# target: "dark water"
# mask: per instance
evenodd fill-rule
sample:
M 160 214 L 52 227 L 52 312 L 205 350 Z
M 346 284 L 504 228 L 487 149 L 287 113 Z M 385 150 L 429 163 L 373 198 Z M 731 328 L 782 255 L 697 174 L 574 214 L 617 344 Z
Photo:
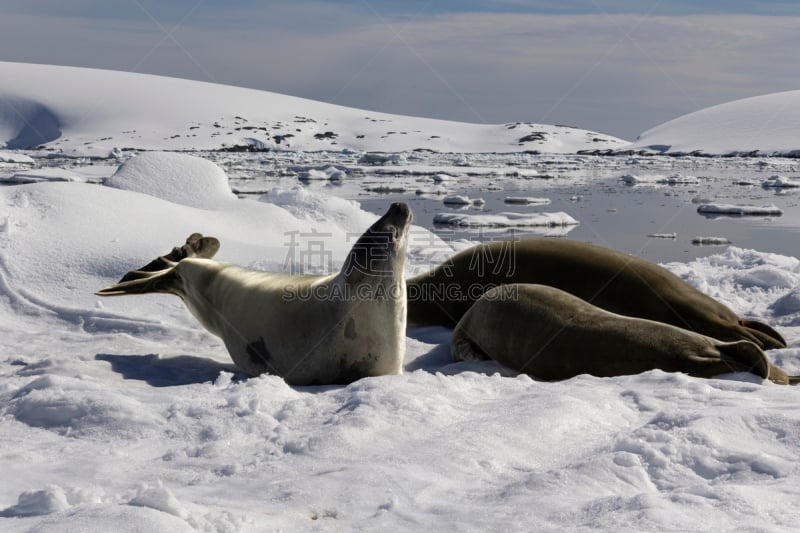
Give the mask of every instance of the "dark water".
M 721 180 L 703 180 L 700 184 L 667 186 L 629 185 L 613 178 L 587 183 L 540 186 L 530 189 L 515 188 L 499 190 L 480 190 L 474 183 L 454 188 L 454 193 L 485 200 L 485 206 L 466 208 L 467 213 L 497 213 L 507 211 L 523 213 L 564 211 L 581 223 L 577 226 L 561 230 L 566 235 L 553 237 L 584 241 L 616 249 L 657 262 L 684 261 L 722 251 L 727 245 L 693 245 L 694 237 L 719 237 L 728 239 L 734 246 L 795 256 L 800 252 L 800 191 L 790 190 L 779 192 L 756 185 L 744 186 Z M 465 238 L 482 241 L 517 235 L 540 235 L 553 232 L 553 227 L 534 230 L 529 228 L 507 229 L 472 228 L 468 229 L 434 226 L 433 219 L 436 213 L 454 211 L 442 203 L 442 197 L 421 197 L 411 192 L 357 197 L 364 209 L 381 214 L 391 201 L 406 201 L 414 211 L 416 223 L 432 229 L 444 238 Z M 773 204 L 784 210 L 783 216 L 763 217 L 710 217 L 699 214 L 696 209 L 702 199 L 717 203 L 759 205 Z M 508 196 L 546 197 L 552 201 L 549 205 L 514 205 L 503 203 Z M 656 238 L 649 235 L 674 233 L 676 238 Z

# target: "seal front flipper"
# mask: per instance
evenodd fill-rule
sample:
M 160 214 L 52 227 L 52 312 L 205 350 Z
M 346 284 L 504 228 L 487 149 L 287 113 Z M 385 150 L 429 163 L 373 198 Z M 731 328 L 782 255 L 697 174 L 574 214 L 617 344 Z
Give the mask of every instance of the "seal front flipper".
M 139 294 L 157 292 L 172 293 L 177 285 L 177 276 L 174 272 L 174 267 L 182 260 L 188 258 L 201 258 L 210 259 L 216 254 L 220 246 L 219 240 L 209 236 L 204 236 L 199 233 L 192 233 L 186 240 L 184 245 L 174 247 L 172 251 L 167 254 L 158 257 L 143 267 L 127 272 L 117 284 L 104 288 L 94 294 L 101 296 L 112 296 L 128 294 Z
M 213 237 L 203 235 L 199 233 L 193 233 L 186 239 L 186 243 L 182 246 L 177 246 L 169 253 L 158 257 L 143 267 L 127 272 L 119 282 L 120 283 L 151 276 L 155 272 L 159 272 L 173 267 L 180 261 L 185 258 L 194 257 L 210 259 L 216 254 L 220 246 L 219 240 Z
M 132 294 L 159 293 L 169 293 L 178 294 L 178 289 L 180 286 L 180 282 L 174 266 L 162 271 L 153 272 L 148 275 L 144 275 L 114 284 L 99 291 L 95 292 L 95 295 L 102 296 L 116 296 Z
M 453 334 L 451 342 L 451 355 L 455 361 L 479 361 L 491 359 L 476 343 L 472 341 L 462 327 L 457 327 Z

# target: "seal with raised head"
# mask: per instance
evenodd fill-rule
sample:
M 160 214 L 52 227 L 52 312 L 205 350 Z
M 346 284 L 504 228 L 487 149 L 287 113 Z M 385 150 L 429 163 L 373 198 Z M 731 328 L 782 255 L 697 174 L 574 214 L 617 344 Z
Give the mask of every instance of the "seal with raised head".
M 527 238 L 486 243 L 462 251 L 432 270 L 407 280 L 409 325 L 439 325 L 452 328 L 488 289 L 505 284 L 524 283 L 547 285 L 561 289 L 601 308 L 618 314 L 662 322 L 725 341 L 749 340 L 764 349 L 786 347 L 786 342 L 772 327 L 760 322 L 741 319 L 728 307 L 699 291 L 666 269 L 645 260 L 599 246 L 575 241 L 547 238 Z
M 451 354 L 455 360 L 492 359 L 514 370 L 541 380 L 561 380 L 583 374 L 605 377 L 634 374 L 656 369 L 706 378 L 730 372 L 749 372 L 780 384 L 797 384 L 799 377 L 789 376 L 769 363 L 763 351 L 755 344 L 746 340 L 725 342 L 664 323 L 611 313 L 557 288 L 533 284 L 510 284 L 490 289 L 474 303 L 457 324 L 451 343 Z
M 212 260 L 219 247 L 218 239 L 194 234 L 188 238 L 186 244 L 156 259 L 141 269 L 130 271 L 117 283 L 98 292 L 101 296 L 150 293 L 170 293 L 179 296 L 190 311 L 208 331 L 222 338 L 236 366 L 250 375 L 266 373 L 282 376 L 291 385 L 346 384 L 363 377 L 401 373 L 405 347 L 406 301 L 404 270 L 408 230 L 413 215 L 406 204 L 394 203 L 385 214 L 360 237 L 349 253 L 340 272 L 325 276 L 260 272 Z

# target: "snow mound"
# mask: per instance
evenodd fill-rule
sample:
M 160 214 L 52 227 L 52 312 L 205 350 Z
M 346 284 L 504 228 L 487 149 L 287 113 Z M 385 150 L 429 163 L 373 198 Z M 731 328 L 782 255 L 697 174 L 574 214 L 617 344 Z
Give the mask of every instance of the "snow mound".
M 750 154 L 796 156 L 800 155 L 800 138 L 797 133 L 800 129 L 800 89 L 743 99 L 710 107 L 676 118 L 642 133 L 637 140 L 624 150 L 645 150 L 673 154 L 699 152 L 720 155 L 741 155 Z
M 516 227 L 539 226 L 565 226 L 576 225 L 580 223 L 569 215 L 563 212 L 547 213 L 537 213 L 527 214 L 511 212 L 502 212 L 495 214 L 474 214 L 452 213 L 440 213 L 435 215 L 434 220 L 435 224 L 463 227 Z
M 236 200 L 236 196 L 232 193 L 225 172 L 215 164 L 205 159 L 188 155 L 165 152 L 146 152 L 129 159 L 104 184 L 114 188 L 145 194 L 171 202 L 203 209 L 212 209 L 227 205 Z

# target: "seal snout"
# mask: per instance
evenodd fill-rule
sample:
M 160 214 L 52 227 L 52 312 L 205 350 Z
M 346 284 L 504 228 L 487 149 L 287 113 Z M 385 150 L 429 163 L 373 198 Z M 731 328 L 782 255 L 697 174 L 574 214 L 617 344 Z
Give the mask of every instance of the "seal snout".
M 396 202 L 391 205 L 386 213 L 373 227 L 374 231 L 385 232 L 391 232 L 395 240 L 400 239 L 405 233 L 413 218 L 413 213 L 406 203 Z

